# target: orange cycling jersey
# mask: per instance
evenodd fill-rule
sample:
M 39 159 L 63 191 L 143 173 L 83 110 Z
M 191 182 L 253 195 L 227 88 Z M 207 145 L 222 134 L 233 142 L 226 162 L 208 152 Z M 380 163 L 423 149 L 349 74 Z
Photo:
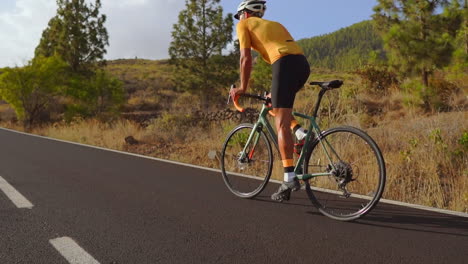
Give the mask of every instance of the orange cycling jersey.
M 267 20 L 256 17 L 250 17 L 250 18 L 242 20 L 237 24 L 237 35 L 239 39 L 241 49 L 252 48 L 259 52 L 267 63 L 272 64 L 279 59 L 287 55 L 302 55 L 304 54 L 299 45 L 295 42 L 290 34 L 284 26 L 277 22 Z

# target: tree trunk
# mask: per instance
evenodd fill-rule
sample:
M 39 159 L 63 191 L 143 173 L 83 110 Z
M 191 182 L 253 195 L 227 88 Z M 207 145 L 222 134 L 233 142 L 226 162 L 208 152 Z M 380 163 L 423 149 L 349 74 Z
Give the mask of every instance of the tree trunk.
M 33 123 L 34 121 L 32 117 L 31 116 L 27 116 L 23 121 L 23 127 L 25 131 L 26 132 L 30 132 L 32 129 Z
M 423 68 L 422 73 L 422 78 L 423 84 L 425 88 L 426 89 L 429 85 L 429 72 L 425 69 L 427 68 Z
M 423 68 L 422 73 L 423 88 L 422 91 L 422 97 L 425 109 L 428 110 L 430 109 L 430 105 L 428 93 L 429 81 L 429 72 L 425 69 L 427 68 Z

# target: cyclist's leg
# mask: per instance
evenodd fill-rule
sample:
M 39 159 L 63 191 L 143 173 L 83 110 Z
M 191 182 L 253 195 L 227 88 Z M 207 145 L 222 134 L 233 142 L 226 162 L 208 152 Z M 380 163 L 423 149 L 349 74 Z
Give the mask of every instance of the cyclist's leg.
M 278 133 L 278 141 L 282 160 L 293 160 L 293 141 L 291 133 L 291 129 L 298 129 L 299 125 L 292 115 L 292 110 L 297 92 L 301 89 L 307 80 L 310 73 L 309 65 L 305 57 L 301 55 L 288 55 L 280 59 L 273 64 L 272 73 L 273 77 L 272 84 L 272 89 L 271 93 L 272 103 L 276 117 L 276 126 Z
M 297 78 L 294 73 L 295 64 L 293 56 L 287 56 L 282 58 L 273 64 L 272 98 L 272 104 L 275 115 L 275 122 L 278 134 L 278 143 L 284 169 L 284 181 L 277 192 L 273 194 L 271 198 L 278 201 L 289 200 L 291 191 L 293 189 L 299 189 L 300 186 L 294 174 L 293 153 L 293 149 L 294 145 L 291 130 L 292 110 L 297 90 L 296 88 Z
M 279 148 L 282 160 L 284 161 L 293 160 L 293 142 L 292 135 L 290 127 L 291 127 L 292 115 L 292 108 L 274 108 L 275 118 L 275 122 L 278 135 L 278 140 Z
M 310 73 L 310 66 L 305 56 L 297 55 L 292 57 L 292 58 L 286 67 L 295 69 L 289 73 L 290 77 L 291 77 L 288 81 L 288 88 L 292 90 L 295 95 L 304 85 L 307 81 L 309 77 Z M 291 125 L 290 127 L 293 132 L 293 136 L 296 136 L 298 140 L 305 138 L 307 132 L 302 127 L 292 115 Z M 293 101 L 294 104 L 294 98 Z
M 291 84 L 293 88 L 296 94 L 304 85 L 307 81 L 309 77 L 310 73 L 310 66 L 307 60 L 304 56 L 294 56 L 295 63 L 294 80 Z M 307 133 L 307 131 L 297 122 L 293 115 L 291 125 L 291 130 L 293 131 L 293 135 L 300 141 L 304 139 Z
M 307 133 L 307 130 L 304 129 L 294 117 L 293 115 L 292 118 L 290 128 L 293 134 L 293 137 L 296 137 L 298 141 L 300 141 L 304 139 Z
M 292 108 L 274 108 L 275 118 L 275 122 L 278 134 L 278 142 L 284 170 L 284 174 L 283 183 L 278 190 L 270 197 L 274 200 L 278 201 L 289 200 L 290 198 L 291 191 L 300 189 L 300 185 L 298 181 L 294 172 L 293 151 L 293 143 L 291 129 L 290 130 L 292 115 Z
M 284 181 L 277 192 L 273 194 L 271 198 L 278 201 L 289 200 L 290 196 L 291 190 L 301 188 L 294 173 L 293 154 L 293 143 L 291 131 L 292 109 L 295 99 L 296 94 L 307 80 L 310 73 L 310 68 L 304 56 L 290 55 L 280 59 L 273 64 L 272 99 L 272 104 L 276 116 L 275 118 L 278 135 L 278 141 L 284 169 Z

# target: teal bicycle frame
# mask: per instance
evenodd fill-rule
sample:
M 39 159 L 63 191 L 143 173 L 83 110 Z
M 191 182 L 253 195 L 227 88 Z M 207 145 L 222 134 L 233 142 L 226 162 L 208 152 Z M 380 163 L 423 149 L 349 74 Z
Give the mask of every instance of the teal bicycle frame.
M 315 140 L 318 140 L 321 144 L 334 171 L 336 169 L 333 163 L 330 155 L 325 144 L 329 147 L 334 154 L 337 155 L 336 151 L 332 147 L 325 139 L 320 139 L 321 131 L 316 121 L 316 115 L 322 95 L 319 98 L 314 116 L 308 116 L 297 112 L 293 112 L 293 115 L 310 121 L 310 123 L 303 147 L 300 155 L 295 167 L 294 171 L 299 180 L 308 180 L 316 177 L 325 176 L 330 176 L 334 175 L 330 172 L 317 173 L 304 175 L 302 165 L 308 153 L 306 153 L 310 144 Z M 253 130 L 246 143 L 241 156 L 243 158 L 247 157 L 247 149 L 253 139 L 253 146 L 256 146 L 261 134 L 255 132 L 260 132 L 265 128 L 279 153 L 278 141 L 277 136 L 273 128 L 267 118 L 268 113 L 273 109 L 264 104 L 260 112 L 258 121 L 255 124 Z M 314 133 L 310 133 L 310 131 L 314 131 L 317 136 L 316 138 L 311 138 Z M 255 147 L 251 150 L 254 151 Z

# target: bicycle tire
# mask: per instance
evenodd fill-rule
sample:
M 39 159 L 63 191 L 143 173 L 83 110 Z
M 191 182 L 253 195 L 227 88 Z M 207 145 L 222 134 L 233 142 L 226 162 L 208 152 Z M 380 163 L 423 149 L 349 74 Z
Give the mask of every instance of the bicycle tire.
M 249 155 L 247 159 L 242 160 L 238 159 L 240 154 L 243 150 L 246 142 L 254 127 L 254 124 L 241 124 L 232 130 L 228 135 L 223 145 L 221 156 L 221 169 L 224 181 L 229 190 L 235 195 L 242 198 L 253 198 L 262 192 L 266 186 L 270 178 L 273 165 L 273 154 L 270 142 L 264 132 L 260 130 L 256 132 L 259 137 L 256 145 L 247 147 Z
M 311 179 L 306 182 L 306 191 L 312 203 L 323 214 L 333 219 L 343 221 L 350 221 L 358 219 L 370 212 L 377 204 L 382 196 L 385 187 L 386 175 L 385 161 L 377 144 L 367 133 L 354 127 L 345 126 L 331 129 L 323 132 L 311 144 L 303 164 L 305 175 L 320 172 L 333 172 L 333 176 L 324 176 Z M 339 183 L 346 182 L 347 193 L 339 187 Z M 329 152 L 333 165 L 328 158 L 326 152 Z M 371 184 L 365 184 L 366 180 Z M 362 186 L 358 184 L 365 182 Z

